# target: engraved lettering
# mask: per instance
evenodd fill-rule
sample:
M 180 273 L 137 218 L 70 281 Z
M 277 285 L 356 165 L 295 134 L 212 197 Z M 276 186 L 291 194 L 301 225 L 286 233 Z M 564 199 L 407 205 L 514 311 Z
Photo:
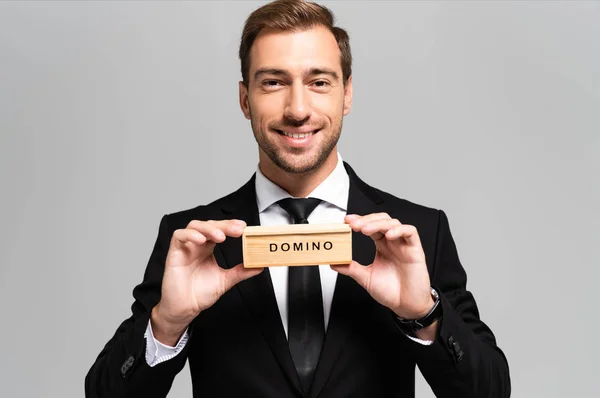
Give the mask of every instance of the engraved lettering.
M 269 252 L 276 252 L 280 250 L 285 252 L 292 251 L 296 252 L 301 251 L 319 251 L 323 249 L 328 251 L 333 249 L 333 243 L 330 241 L 321 242 L 317 241 L 311 242 L 285 242 L 278 245 L 277 243 L 269 243 Z

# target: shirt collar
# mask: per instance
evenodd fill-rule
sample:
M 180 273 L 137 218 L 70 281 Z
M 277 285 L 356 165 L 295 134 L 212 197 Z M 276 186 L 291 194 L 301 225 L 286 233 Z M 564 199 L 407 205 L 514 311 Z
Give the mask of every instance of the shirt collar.
M 345 211 L 346 209 L 348 200 L 349 186 L 349 177 L 344 167 L 341 156 L 338 151 L 338 161 L 336 166 L 329 176 L 310 193 L 307 197 L 317 198 L 334 205 Z M 282 199 L 292 197 L 289 193 L 264 176 L 264 175 L 257 166 L 255 183 L 257 202 L 259 213 L 261 213 L 273 204 Z

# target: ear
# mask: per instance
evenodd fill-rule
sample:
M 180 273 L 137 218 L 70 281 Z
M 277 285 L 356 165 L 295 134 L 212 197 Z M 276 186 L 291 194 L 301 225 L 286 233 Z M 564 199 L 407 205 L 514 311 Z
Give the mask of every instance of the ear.
M 241 81 L 239 81 L 239 101 L 242 112 L 243 112 L 246 119 L 250 120 L 250 111 L 248 93 L 248 89 L 245 84 Z
M 350 112 L 352 105 L 353 88 L 352 87 L 352 76 L 349 76 L 345 85 L 344 90 L 344 100 L 343 115 L 345 116 Z

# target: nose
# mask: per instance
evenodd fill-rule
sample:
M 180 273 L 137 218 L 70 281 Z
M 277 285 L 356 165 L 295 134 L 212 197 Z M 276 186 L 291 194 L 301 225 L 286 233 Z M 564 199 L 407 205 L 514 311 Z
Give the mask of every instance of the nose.
M 290 88 L 284 113 L 284 117 L 297 121 L 303 121 L 309 118 L 311 114 L 310 97 L 302 83 L 298 83 L 296 84 L 292 84 Z

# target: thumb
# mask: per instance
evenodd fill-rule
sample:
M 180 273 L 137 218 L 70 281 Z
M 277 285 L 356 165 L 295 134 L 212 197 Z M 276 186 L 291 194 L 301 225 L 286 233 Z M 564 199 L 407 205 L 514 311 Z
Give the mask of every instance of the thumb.
M 257 275 L 261 273 L 265 268 L 245 268 L 242 262 L 234 267 L 225 271 L 225 287 L 227 291 L 238 283 L 242 281 Z
M 370 276 L 371 266 L 365 266 L 353 260 L 350 264 L 345 264 L 329 265 L 333 270 L 343 275 L 348 276 L 352 278 L 364 288 L 366 289 Z

